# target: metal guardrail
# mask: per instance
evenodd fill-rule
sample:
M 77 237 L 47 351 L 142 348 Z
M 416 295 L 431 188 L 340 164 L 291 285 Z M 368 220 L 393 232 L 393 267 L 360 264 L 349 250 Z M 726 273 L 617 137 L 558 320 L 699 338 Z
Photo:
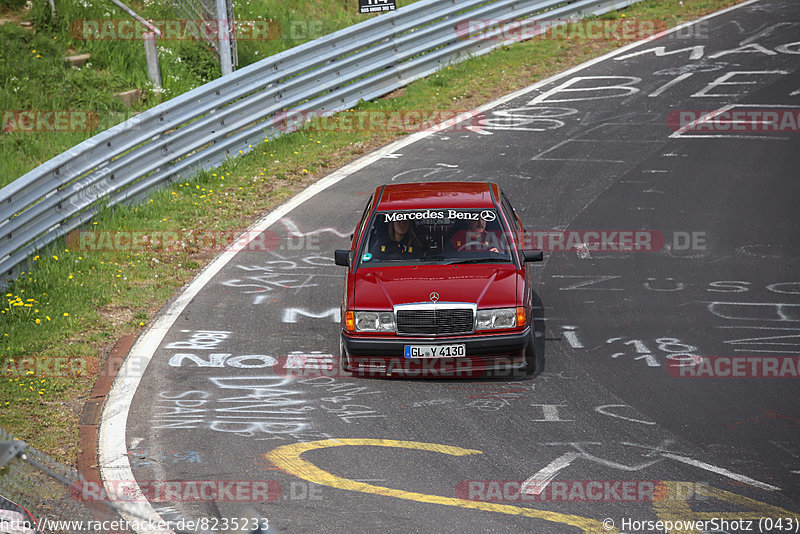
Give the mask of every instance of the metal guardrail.
M 474 19 L 524 20 L 528 21 L 577 19 L 625 7 L 640 0 L 422 0 L 408 6 L 349 27 L 272 56 L 156 106 L 77 145 L 31 171 L 0 190 L 0 289 L 25 269 L 30 255 L 86 223 L 105 207 L 139 201 L 154 190 L 220 164 L 227 158 L 244 154 L 267 137 L 271 139 L 288 131 L 278 123 L 306 110 L 337 112 L 383 95 L 450 64 L 488 52 L 503 43 L 500 29 L 481 33 L 482 39 L 472 39 L 455 29 Z
M 47 534 L 107 534 L 96 528 L 92 528 L 92 524 L 97 524 L 101 519 L 109 521 L 121 519 L 111 503 L 87 501 L 82 500 L 80 490 L 83 480 L 75 469 L 64 465 L 12 436 L 0 428 L 0 511 L 17 509 L 13 504 L 18 504 L 31 513 Z M 41 523 L 45 518 L 50 522 L 61 522 L 60 528 L 53 528 L 52 524 Z M 83 522 L 82 529 L 78 525 L 79 520 Z

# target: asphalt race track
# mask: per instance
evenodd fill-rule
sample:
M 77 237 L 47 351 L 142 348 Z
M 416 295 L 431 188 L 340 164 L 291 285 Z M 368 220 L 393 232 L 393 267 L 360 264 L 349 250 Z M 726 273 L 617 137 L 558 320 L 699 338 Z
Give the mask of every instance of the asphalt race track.
M 796 364 L 800 349 L 800 135 L 796 121 L 800 107 L 800 3 L 795 0 L 761 0 L 714 16 L 654 41 L 642 43 L 528 89 L 484 111 L 484 117 L 392 147 L 282 215 L 265 231 L 267 250 L 242 250 L 202 281 L 202 289 L 179 298 L 135 348 L 105 410 L 100 465 L 111 488 L 134 478 L 152 500 L 129 505 L 135 512 L 172 521 L 208 518 L 207 533 L 227 519 L 258 516 L 268 520 L 270 532 L 657 532 L 643 521 L 728 520 L 704 529 L 708 532 L 796 532 L 800 511 L 800 399 Z M 652 245 L 649 251 L 592 250 L 544 240 L 546 262 L 537 265 L 541 369 L 534 377 L 446 380 L 359 378 L 316 369 L 336 362 L 343 269 L 333 265 L 333 249 L 344 248 L 374 187 L 392 181 L 495 180 L 505 191 L 532 234 L 635 231 Z M 212 500 L 190 496 L 187 481 L 237 481 L 243 489 Z M 720 376 L 768 369 L 766 361 L 777 362 L 777 377 Z M 154 494 L 152 481 L 178 481 L 177 495 Z M 726 117 L 703 129 L 679 117 Z M 541 493 L 520 495 L 520 481 L 539 479 Z M 770 130 L 762 121 L 765 111 L 777 112 L 784 126 Z M 717 376 L 695 376 L 702 363 Z

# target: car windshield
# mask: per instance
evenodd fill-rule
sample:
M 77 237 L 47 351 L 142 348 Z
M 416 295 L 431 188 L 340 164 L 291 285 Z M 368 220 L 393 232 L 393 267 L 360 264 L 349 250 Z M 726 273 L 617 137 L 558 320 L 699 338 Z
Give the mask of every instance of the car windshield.
M 496 263 L 512 263 L 511 249 L 513 245 L 495 209 L 427 209 L 423 210 L 381 211 L 374 215 L 366 232 L 366 238 L 360 252 L 359 265 L 364 266 L 389 263 L 415 264 Z

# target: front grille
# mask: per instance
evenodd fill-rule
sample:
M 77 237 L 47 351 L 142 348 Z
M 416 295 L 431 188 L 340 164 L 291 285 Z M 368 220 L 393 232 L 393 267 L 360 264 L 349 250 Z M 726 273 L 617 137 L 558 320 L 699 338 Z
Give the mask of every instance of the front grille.
M 400 309 L 396 310 L 397 330 L 399 335 L 455 335 L 471 333 L 473 329 L 474 319 L 473 310 L 468 308 L 438 308 L 429 309 Z

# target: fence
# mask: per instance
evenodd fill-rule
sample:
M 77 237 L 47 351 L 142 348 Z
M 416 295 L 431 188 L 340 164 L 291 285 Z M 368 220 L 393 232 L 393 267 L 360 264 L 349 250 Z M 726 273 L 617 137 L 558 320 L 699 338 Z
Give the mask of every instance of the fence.
M 93 137 L 53 158 L 0 190 L 0 289 L 26 269 L 27 257 L 87 222 L 105 207 L 140 201 L 151 191 L 221 164 L 226 158 L 248 152 L 254 146 L 287 132 L 276 119 L 292 121 L 293 113 L 308 110 L 337 112 L 393 91 L 448 64 L 482 54 L 502 44 L 500 27 L 482 34 L 480 40 L 456 31 L 470 20 L 565 20 L 600 14 L 640 1 L 632 0 L 424 0 L 330 34 L 265 59 L 163 103 Z

